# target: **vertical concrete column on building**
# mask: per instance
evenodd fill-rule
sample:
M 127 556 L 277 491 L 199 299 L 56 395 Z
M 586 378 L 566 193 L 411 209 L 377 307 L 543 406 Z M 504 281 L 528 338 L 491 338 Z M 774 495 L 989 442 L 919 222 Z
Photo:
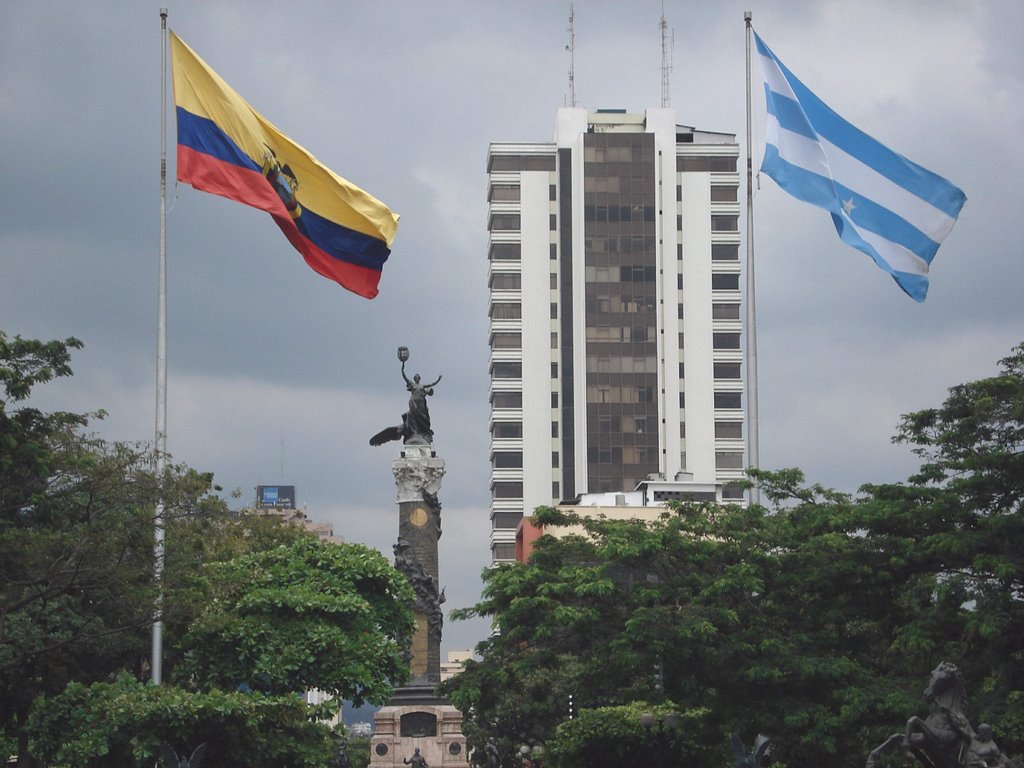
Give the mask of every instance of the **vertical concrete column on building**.
M 391 463 L 397 487 L 397 499 L 399 510 L 399 537 L 395 547 L 395 566 L 406 575 L 416 592 L 415 610 L 417 627 L 412 643 L 410 663 L 413 686 L 433 686 L 440 682 L 440 650 L 443 620 L 441 605 L 445 597 L 439 587 L 438 542 L 441 535 L 441 507 L 438 497 L 446 463 L 436 456 L 429 445 L 410 445 L 406 444 L 400 458 Z

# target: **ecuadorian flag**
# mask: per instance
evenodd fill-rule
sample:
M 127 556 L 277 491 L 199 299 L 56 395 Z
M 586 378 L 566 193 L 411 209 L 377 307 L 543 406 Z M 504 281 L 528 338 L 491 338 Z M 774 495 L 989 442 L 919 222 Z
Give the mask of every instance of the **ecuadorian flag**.
M 196 188 L 267 211 L 312 269 L 363 297 L 373 298 L 397 228 L 398 217 L 385 204 L 331 171 L 306 150 L 287 137 L 254 109 L 173 32 L 170 36 L 174 94 L 178 128 L 177 179 Z

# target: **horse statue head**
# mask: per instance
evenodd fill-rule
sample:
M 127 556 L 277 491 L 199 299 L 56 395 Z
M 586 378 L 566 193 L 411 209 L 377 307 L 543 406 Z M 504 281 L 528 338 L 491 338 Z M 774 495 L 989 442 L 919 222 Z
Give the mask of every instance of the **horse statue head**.
M 932 671 L 929 683 L 924 692 L 924 697 L 929 703 L 958 714 L 962 714 L 965 695 L 965 688 L 958 668 L 952 663 L 943 661 Z

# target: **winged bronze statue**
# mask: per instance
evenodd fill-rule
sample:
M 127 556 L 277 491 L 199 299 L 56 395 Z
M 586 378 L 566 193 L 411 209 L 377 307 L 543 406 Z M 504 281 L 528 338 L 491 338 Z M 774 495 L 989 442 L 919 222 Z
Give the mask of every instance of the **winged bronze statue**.
M 433 441 L 430 416 L 426 398 L 434 394 L 433 388 L 441 381 L 441 375 L 433 383 L 423 384 L 419 372 L 410 380 L 405 371 L 405 362 L 409 353 L 403 346 L 398 353 L 402 362 L 401 371 L 409 396 L 408 410 L 402 416 L 402 425 L 387 427 L 370 438 L 369 445 L 376 446 L 401 439 L 405 444 L 420 445 L 430 445 Z M 401 350 L 405 350 L 405 356 Z

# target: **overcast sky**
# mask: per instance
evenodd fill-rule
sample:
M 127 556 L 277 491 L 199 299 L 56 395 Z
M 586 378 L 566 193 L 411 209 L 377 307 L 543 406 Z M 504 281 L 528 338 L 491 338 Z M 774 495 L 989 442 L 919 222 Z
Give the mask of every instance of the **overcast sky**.
M 258 110 L 332 169 L 383 200 L 402 216 L 376 300 L 364 300 L 311 272 L 265 213 L 174 183 L 174 125 L 169 130 L 169 448 L 175 459 L 207 471 L 251 503 L 256 484 L 295 484 L 299 504 L 346 538 L 390 551 L 398 523 L 391 463 L 398 447 L 370 448 L 369 436 L 398 421 L 407 401 L 394 350 L 410 347 L 410 372 L 445 376 L 430 403 L 438 453 L 447 461 L 440 566 L 450 609 L 475 602 L 488 553 L 486 157 L 489 141 L 548 141 L 568 96 L 568 1 L 268 2 L 172 2 L 168 24 Z M 674 34 L 671 101 L 681 123 L 745 137 L 744 10 L 753 10 L 755 28 L 792 71 L 842 115 L 883 142 L 965 189 L 968 204 L 933 264 L 930 298 L 921 306 L 910 299 L 865 256 L 839 242 L 828 214 L 792 199 L 762 176 L 755 202 L 762 467 L 802 467 L 810 481 L 852 492 L 862 483 L 904 480 L 918 465 L 907 447 L 889 444 L 900 414 L 939 404 L 949 386 L 995 373 L 998 360 L 1024 338 L 1024 242 L 1016 228 L 1024 214 L 1024 46 L 1024 2 L 927 0 L 785 2 L 664 0 L 665 15 Z M 110 412 L 99 431 L 113 440 L 153 439 L 159 198 L 161 45 L 158 3 L 3 0 L 0 20 L 0 329 L 29 338 L 82 338 L 73 379 L 48 386 L 37 400 L 47 407 Z M 661 105 L 661 0 L 575 1 L 575 85 L 579 106 L 637 111 Z M 486 624 L 447 623 L 444 647 L 467 647 L 486 636 Z M 763 101 L 754 93 L 754 165 L 762 155 Z

